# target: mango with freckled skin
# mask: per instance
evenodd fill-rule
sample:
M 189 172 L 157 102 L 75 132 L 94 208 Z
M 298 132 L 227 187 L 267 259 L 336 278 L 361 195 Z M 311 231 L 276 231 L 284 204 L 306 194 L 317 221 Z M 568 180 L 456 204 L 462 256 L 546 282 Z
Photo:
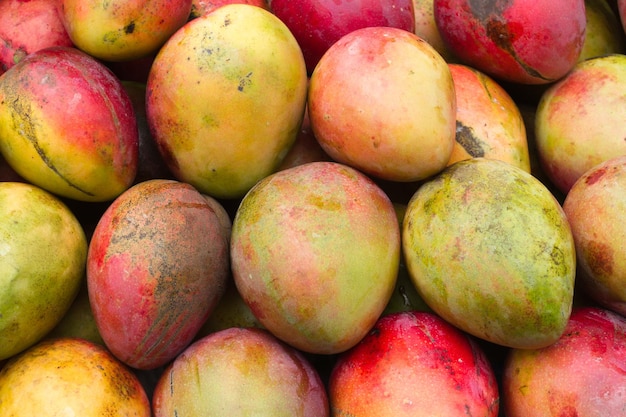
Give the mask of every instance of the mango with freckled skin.
M 0 182 L 0 360 L 13 356 L 39 341 L 62 320 L 78 293 L 83 280 L 87 253 L 87 242 L 82 226 L 68 207 L 53 195 L 33 185 L 20 182 Z
M 127 61 L 145 57 L 157 51 L 173 33 L 186 23 L 191 13 L 192 0 L 98 0 L 94 1 L 72 0 L 60 0 L 60 15 L 67 32 L 76 47 L 93 56 L 106 61 Z
M 509 347 L 530 348 L 545 346 L 555 342 L 562 334 L 572 309 L 576 258 L 572 232 L 561 206 L 548 189 L 529 173 L 508 163 L 494 159 L 472 158 L 452 165 L 420 187 L 409 201 L 403 224 L 403 250 L 410 277 L 423 299 L 437 314 L 464 331 L 491 342 Z
M 0 80 L 0 151 L 9 165 L 25 180 L 60 196 L 82 201 L 95 202 L 112 200 L 131 185 L 137 172 L 138 154 L 138 129 L 132 104 L 120 81 L 99 61 L 75 48 L 56 46 L 37 51 L 27 56 L 5 73 Z
M 257 181 L 276 171 L 295 141 L 304 117 L 308 80 L 302 51 L 288 28 L 272 13 L 262 8 L 248 4 L 229 4 L 190 21 L 172 36 L 159 52 L 152 65 L 147 82 L 146 108 L 149 126 L 168 167 L 177 179 L 191 184 L 203 193 L 218 198 L 233 199 L 242 197 Z
M 124 363 L 138 369 L 155 369 L 168 363 L 190 343 L 224 294 L 229 272 L 229 241 L 221 210 L 189 184 L 172 180 L 154 179 L 137 184 L 118 197 L 107 209 L 98 222 L 90 242 L 87 261 L 87 287 L 94 318 L 104 342 L 111 352 Z
M 547 177 L 561 193 L 566 194 L 577 180 L 587 171 L 596 165 L 612 158 L 626 154 L 626 90 L 626 54 L 610 54 L 588 59 L 577 64 L 568 75 L 548 88 L 542 95 L 537 105 L 535 117 L 535 143 L 541 166 Z
M 101 345 L 79 338 L 58 338 L 42 341 L 8 361 L 0 371 L 0 408 L 3 417 L 40 416 L 122 417 L 150 417 L 150 403 L 145 391 L 135 374 L 120 362 L 107 350 Z

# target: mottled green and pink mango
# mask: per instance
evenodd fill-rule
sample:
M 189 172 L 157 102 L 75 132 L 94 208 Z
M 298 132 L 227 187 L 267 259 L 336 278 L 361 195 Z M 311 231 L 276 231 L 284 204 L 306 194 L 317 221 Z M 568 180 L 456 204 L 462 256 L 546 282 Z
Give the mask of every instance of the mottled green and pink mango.
M 582 175 L 570 190 L 563 203 L 563 208 L 570 224 L 574 238 L 578 263 L 577 284 L 586 295 L 604 307 L 626 316 L 626 254 L 623 249 L 626 238 L 626 156 L 619 156 L 600 163 Z
M 425 302 L 441 317 L 464 331 L 491 342 L 509 347 L 528 348 L 546 346 L 558 340 L 566 325 L 572 308 L 576 257 L 571 229 L 559 203 L 543 184 L 526 171 L 500 160 L 481 158 L 474 158 L 458 162 L 422 185 L 409 202 L 403 224 L 403 251 L 410 277 Z
M 545 91 L 538 102 L 535 119 L 535 140 L 541 166 L 549 179 L 562 193 L 567 193 L 580 176 L 596 165 L 614 157 L 626 154 L 626 90 L 626 56 L 619 53 L 592 58 L 577 64 L 568 75 Z
M 231 262 L 234 281 L 241 295 L 261 324 L 279 338 L 299 349 L 312 353 L 331 354 L 346 350 L 353 346 L 368 332 L 385 308 L 393 291 L 399 266 L 400 238 L 398 222 L 392 203 L 378 186 L 357 170 L 335 162 L 313 162 L 278 172 L 260 181 L 243 199 L 234 219 L 231 239 Z
M 36 186 L 20 182 L 0 182 L 0 360 L 9 358 L 25 350 L 44 338 L 64 317 L 78 293 L 83 280 L 87 254 L 87 240 L 81 224 L 67 206 L 53 195 Z

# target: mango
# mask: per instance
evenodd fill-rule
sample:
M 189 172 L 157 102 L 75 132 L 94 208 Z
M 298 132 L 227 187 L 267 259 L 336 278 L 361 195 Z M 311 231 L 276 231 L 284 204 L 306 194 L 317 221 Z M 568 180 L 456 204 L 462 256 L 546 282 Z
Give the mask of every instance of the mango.
M 216 198 L 231 199 L 240 198 L 259 180 L 276 171 L 297 137 L 304 115 L 308 80 L 302 52 L 292 34 L 278 18 L 265 9 L 247 4 L 229 4 L 190 21 L 172 36 L 156 56 L 147 79 L 146 109 L 149 126 L 168 167 L 178 180 L 189 183 L 202 192 Z
M 0 360 L 8 358 L 24 350 L 39 341 L 61 321 L 73 302 L 83 281 L 87 254 L 87 241 L 82 227 L 74 215 L 63 202 L 53 195 L 34 185 L 18 182 L 0 182 Z
M 280 171 L 261 180 L 243 199 L 234 217 L 231 239 L 231 267 L 236 287 L 260 323 L 280 339 L 301 350 L 316 354 L 334 354 L 351 348 L 370 330 L 389 302 L 398 275 L 400 254 L 400 231 L 394 207 L 385 193 L 370 179 L 355 169 L 339 163 L 319 161 Z
M 119 361 L 101 345 L 79 338 L 57 338 L 40 342 L 24 352 L 11 359 L 0 371 L 0 410 L 3 417 L 39 416 L 124 417 L 150 417 L 150 404 L 145 391 L 136 375 Z
M 496 344 L 520 348 L 542 347 L 556 342 L 564 330 L 572 309 L 576 261 L 574 242 L 571 228 L 559 203 L 542 183 L 526 171 L 498 159 L 474 158 L 455 163 L 421 186 L 411 198 L 404 218 L 402 239 L 403 251 L 411 279 L 419 293 L 432 310 L 457 327 L 475 336 Z
M 107 209 L 96 226 L 89 247 L 87 262 L 87 286 L 94 317 L 106 346 L 124 363 L 137 369 L 150 370 L 164 365 L 173 359 L 191 342 L 218 303 L 225 291 L 229 269 L 229 241 L 223 221 L 223 210 L 217 210 L 208 199 L 189 184 L 163 179 L 155 179 L 136 184 L 115 200 Z

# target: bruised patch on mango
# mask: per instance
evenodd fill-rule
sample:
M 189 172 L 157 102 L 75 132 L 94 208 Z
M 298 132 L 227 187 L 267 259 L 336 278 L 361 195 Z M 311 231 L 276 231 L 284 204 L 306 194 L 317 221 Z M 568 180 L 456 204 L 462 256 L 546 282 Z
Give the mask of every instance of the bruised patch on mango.
M 457 120 L 456 125 L 456 137 L 455 135 L 456 142 L 460 144 L 470 156 L 475 157 L 481 157 L 485 156 L 485 152 L 483 148 L 483 144 L 479 137 L 475 136 L 471 127 L 466 126 L 461 122 Z
M 507 9 L 514 3 L 512 0 L 491 0 L 487 1 L 477 0 L 468 0 L 467 2 L 473 14 L 484 27 L 487 35 L 501 50 L 507 52 L 530 76 L 550 82 L 550 78 L 544 76 L 534 68 L 526 63 L 518 54 L 514 45 L 516 35 L 511 31 L 508 23 L 503 17 L 506 13 Z
M 594 276 L 610 276 L 613 274 L 614 260 L 614 254 L 612 248 L 608 245 L 598 241 L 589 241 L 586 246 L 586 255 L 585 260 Z

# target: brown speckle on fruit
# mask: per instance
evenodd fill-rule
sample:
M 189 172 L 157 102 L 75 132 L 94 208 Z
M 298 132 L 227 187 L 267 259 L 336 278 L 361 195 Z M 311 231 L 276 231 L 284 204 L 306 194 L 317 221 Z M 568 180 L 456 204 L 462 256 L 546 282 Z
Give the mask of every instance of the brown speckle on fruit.
M 124 27 L 124 32 L 127 34 L 131 34 L 134 32 L 135 28 L 135 22 L 133 21 L 131 21 L 128 25 Z
M 245 87 L 249 86 L 252 84 L 251 77 L 253 73 L 249 71 L 249 73 L 244 76 L 245 77 L 240 78 L 239 82 L 238 87 L 237 86 L 238 91 L 243 92 Z
M 485 153 L 483 147 L 483 143 L 480 139 L 475 136 L 472 128 L 468 126 L 465 126 L 462 122 L 458 121 L 456 123 L 456 142 L 460 144 L 467 153 L 473 157 L 484 157 Z
M 600 242 L 594 241 L 590 241 L 588 245 L 587 254 L 587 262 L 593 274 L 611 276 L 613 272 L 614 262 L 614 257 L 613 252 L 609 246 Z

